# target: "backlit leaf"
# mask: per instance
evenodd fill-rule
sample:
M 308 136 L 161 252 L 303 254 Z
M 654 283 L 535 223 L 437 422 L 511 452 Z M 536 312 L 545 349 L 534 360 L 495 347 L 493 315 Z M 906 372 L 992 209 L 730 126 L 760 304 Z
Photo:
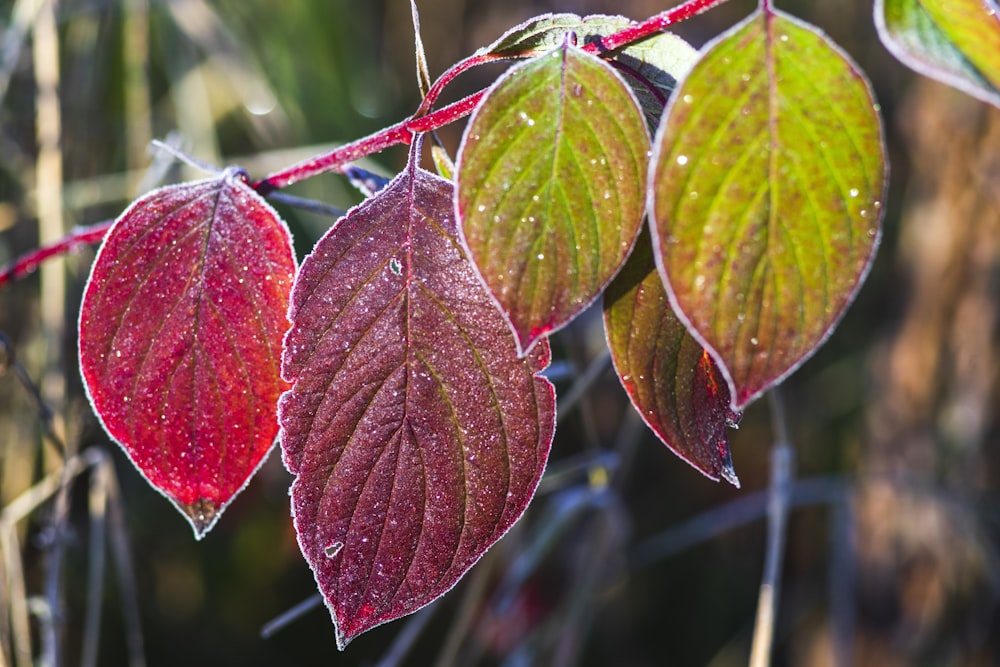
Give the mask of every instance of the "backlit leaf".
M 612 56 L 627 74 L 624 78 L 634 91 L 647 114 L 658 120 L 664 104 L 655 96 L 666 97 L 673 89 L 677 80 L 686 74 L 697 58 L 697 51 L 679 36 L 665 30 L 610 53 L 602 53 L 604 57 Z M 529 54 L 539 55 L 562 45 L 571 33 L 581 45 L 591 43 L 632 26 L 635 22 L 623 16 L 593 15 L 582 18 L 574 14 L 545 14 L 531 19 L 509 30 L 490 46 L 480 49 L 478 53 L 514 57 Z M 651 92 L 649 83 L 657 93 Z
M 497 81 L 468 124 L 459 154 L 457 204 L 464 240 L 479 272 L 511 322 L 521 350 L 528 350 L 538 339 L 566 324 L 598 296 L 625 260 L 641 225 L 649 139 L 634 95 L 609 65 L 575 47 L 564 46 L 512 69 Z
M 282 374 L 295 385 L 280 400 L 281 441 L 286 465 L 296 477 L 291 490 L 294 517 L 300 545 L 335 620 L 339 647 L 370 628 L 419 609 L 446 592 L 523 513 L 542 475 L 554 430 L 554 392 L 548 381 L 537 375 L 550 361 L 547 342 L 520 359 L 508 325 L 477 277 L 456 236 L 451 182 L 411 166 L 379 193 L 348 213 L 323 237 L 303 263 L 292 297 L 292 326 L 285 343 Z
M 82 377 L 95 410 L 107 430 L 151 484 L 169 498 L 190 521 L 198 538 L 203 536 L 263 461 L 277 434 L 276 404 L 286 386 L 279 376 L 281 341 L 288 327 L 286 312 L 295 266 L 288 230 L 272 208 L 247 185 L 245 174 L 232 168 L 217 178 L 162 188 L 143 197 L 126 210 L 109 231 L 95 261 L 84 295 L 79 324 L 79 348 Z
M 604 317 L 609 346 L 616 371 L 633 404 L 646 423 L 672 451 L 713 480 L 725 479 L 738 487 L 739 483 L 734 472 L 726 430 L 740 418 L 730 410 L 730 395 L 725 380 L 711 356 L 690 335 L 671 309 L 665 289 L 656 268 L 648 234 L 643 234 L 625 266 L 604 293 Z
M 988 0 L 875 0 L 875 21 L 882 43 L 901 61 L 918 72 L 952 86 L 1000 108 L 1000 19 L 996 3 Z
M 657 260 L 676 311 L 698 340 L 713 352 L 728 377 L 735 410 L 742 408 L 801 364 L 827 338 L 861 284 L 877 246 L 886 178 L 880 119 L 868 84 L 849 58 L 817 31 L 779 12 L 759 11 L 709 45 L 671 101 L 654 144 L 650 209 Z

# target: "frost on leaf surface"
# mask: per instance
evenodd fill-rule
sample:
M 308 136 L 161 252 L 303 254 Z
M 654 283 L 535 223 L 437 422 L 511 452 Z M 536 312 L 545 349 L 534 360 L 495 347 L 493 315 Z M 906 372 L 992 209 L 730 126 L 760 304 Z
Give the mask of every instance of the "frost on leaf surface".
M 318 243 L 303 265 L 292 294 L 292 327 L 285 341 L 282 375 L 294 385 L 280 400 L 281 441 L 286 465 L 296 477 L 291 492 L 298 541 L 335 621 L 339 647 L 368 629 L 417 610 L 446 592 L 524 512 L 544 469 L 554 429 L 554 392 L 548 381 L 537 375 L 550 361 L 545 341 L 521 359 L 508 325 L 476 275 L 456 237 L 451 183 L 411 165 L 382 191 L 345 215 Z
M 673 452 L 713 480 L 725 479 L 738 487 L 739 483 L 733 467 L 727 432 L 741 416 L 731 411 L 729 389 L 715 362 L 708 353 L 688 332 L 672 311 L 665 289 L 656 268 L 648 234 L 643 233 L 625 266 L 604 294 L 604 318 L 608 341 L 615 369 L 634 406 L 646 423 Z
M 632 88 L 649 117 L 658 120 L 663 108 L 662 97 L 668 95 L 677 82 L 690 68 L 697 58 L 697 51 L 680 37 L 667 31 L 660 31 L 640 41 L 616 50 L 612 57 L 627 74 L 625 79 Z M 492 44 L 479 50 L 478 53 L 516 57 L 532 54 L 538 55 L 564 44 L 570 35 L 574 36 L 578 44 L 589 44 L 634 25 L 634 21 L 622 16 L 594 15 L 583 17 L 574 14 L 560 13 L 540 15 L 510 29 Z
M 758 12 L 711 43 L 672 97 L 654 143 L 649 208 L 656 258 L 675 311 L 695 337 L 713 353 L 730 384 L 733 408 L 738 411 L 794 370 L 822 344 L 846 310 L 869 269 L 878 242 L 886 184 L 886 169 L 880 116 L 866 79 L 845 54 L 814 28 L 774 10 Z
M 279 376 L 281 343 L 288 326 L 286 311 L 296 264 L 287 229 L 273 209 L 246 184 L 243 172 L 231 169 L 216 178 L 162 188 L 139 199 L 113 224 L 96 258 L 83 298 L 79 323 L 79 354 L 85 387 L 102 424 L 151 484 L 169 498 L 190 521 L 198 538 L 202 537 L 263 461 L 277 434 L 276 404 L 286 385 Z
M 456 205 L 461 220 L 463 239 L 480 273 L 510 321 L 522 350 L 527 350 L 545 335 L 562 327 L 594 301 L 625 261 L 642 223 L 649 138 L 636 97 L 609 64 L 575 47 L 565 45 L 510 70 L 493 86 L 467 126 L 457 164 L 458 179 Z

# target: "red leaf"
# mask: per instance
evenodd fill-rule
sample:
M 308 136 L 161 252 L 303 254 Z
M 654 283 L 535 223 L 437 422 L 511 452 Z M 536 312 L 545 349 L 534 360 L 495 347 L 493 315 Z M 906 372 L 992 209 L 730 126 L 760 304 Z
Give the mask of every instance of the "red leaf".
M 456 238 L 451 183 L 412 166 L 375 196 L 354 209 L 321 239 L 304 263 L 292 295 L 292 327 L 285 341 L 283 375 L 295 384 L 280 400 L 281 439 L 286 466 L 297 476 L 291 492 L 298 541 L 332 613 L 341 649 L 363 631 L 415 611 L 445 593 L 523 514 L 544 469 L 554 429 L 554 393 L 550 382 L 537 375 L 550 361 L 547 342 L 520 360 L 509 326 L 484 288 Z
M 666 290 L 655 266 L 649 234 L 644 232 L 625 266 L 609 287 L 604 296 L 604 317 L 609 346 L 616 371 L 633 404 L 646 423 L 672 451 L 713 480 L 725 479 L 738 487 L 739 483 L 733 468 L 726 427 L 735 424 L 741 415 L 730 410 L 730 393 L 725 378 L 710 355 L 689 333 L 671 309 Z
M 151 484 L 169 498 L 189 520 L 200 539 L 261 464 L 277 433 L 276 404 L 286 386 L 279 376 L 281 339 L 288 327 L 286 312 L 295 264 L 288 230 L 272 208 L 247 185 L 245 173 L 231 168 L 217 178 L 161 188 L 136 201 L 112 226 L 94 263 L 84 295 L 79 324 L 80 362 L 84 383 L 95 410 L 107 430 Z

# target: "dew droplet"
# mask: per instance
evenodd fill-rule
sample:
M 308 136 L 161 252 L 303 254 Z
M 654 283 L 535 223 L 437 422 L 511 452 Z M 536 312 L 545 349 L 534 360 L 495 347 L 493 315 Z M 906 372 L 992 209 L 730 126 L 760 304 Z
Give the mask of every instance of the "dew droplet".
M 685 94 L 682 99 L 687 104 L 691 104 L 693 101 L 693 96 L 689 94 Z
M 695 287 L 699 289 L 704 286 L 706 280 L 704 275 L 697 275 L 694 282 Z
M 753 346 L 757 346 L 759 343 L 759 341 L 757 337 L 751 337 L 750 342 Z
M 858 196 L 860 191 L 856 188 L 850 188 L 849 193 L 850 197 L 854 198 Z
M 688 162 L 688 157 L 685 155 L 678 155 L 676 159 L 677 164 L 683 166 L 687 164 Z
M 486 206 L 484 204 L 480 204 L 477 208 L 477 209 L 479 212 L 483 212 L 486 210 Z
M 544 260 L 545 256 L 543 253 L 538 253 L 537 255 L 537 259 L 540 260 Z

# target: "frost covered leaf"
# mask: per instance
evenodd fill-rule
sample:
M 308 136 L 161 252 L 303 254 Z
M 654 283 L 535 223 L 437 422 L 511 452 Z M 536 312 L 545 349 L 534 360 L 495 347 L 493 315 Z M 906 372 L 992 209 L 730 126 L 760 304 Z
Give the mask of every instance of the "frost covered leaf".
M 594 300 L 620 268 L 632 246 L 642 220 L 649 139 L 636 100 L 626 85 L 608 64 L 566 44 L 549 53 L 511 69 L 491 89 L 467 126 L 458 160 L 457 207 L 465 243 L 483 279 L 510 320 L 522 352 L 549 333 L 563 326 Z
M 875 0 L 875 21 L 881 41 L 900 61 L 920 73 L 957 88 L 992 105 L 1000 107 L 1000 18 L 995 1 L 973 0 Z
M 411 165 L 382 191 L 347 214 L 319 242 L 303 264 L 292 296 L 292 327 L 285 341 L 282 374 L 295 385 L 280 400 L 281 441 L 286 465 L 296 477 L 291 493 L 298 540 L 335 620 L 339 647 L 372 627 L 413 612 L 445 593 L 523 513 L 542 475 L 554 429 L 554 390 L 538 373 L 549 363 L 547 343 L 520 359 L 510 329 L 476 275 L 456 236 L 451 183 Z
M 732 465 L 727 430 L 741 416 L 731 411 L 729 391 L 724 378 L 712 358 L 690 335 L 672 311 L 661 279 L 656 269 L 648 234 L 643 234 L 625 266 L 604 294 L 604 317 L 609 346 L 616 371 L 634 406 L 646 423 L 669 448 L 694 467 L 713 480 L 725 479 L 738 487 L 739 483 Z
M 815 29 L 776 11 L 759 11 L 710 44 L 672 99 L 654 143 L 650 211 L 657 262 L 676 311 L 696 338 L 714 353 L 728 378 L 735 410 L 741 409 L 800 365 L 828 336 L 859 288 L 877 248 L 886 178 L 880 118 L 867 82 L 846 55 Z
M 272 208 L 247 185 L 244 173 L 230 168 L 221 177 L 163 188 L 140 198 L 113 224 L 97 256 L 84 294 L 79 323 L 79 352 L 83 380 L 96 412 L 105 427 L 151 484 L 169 498 L 190 521 L 198 538 L 203 536 L 256 470 L 274 442 L 277 431 L 276 404 L 286 385 L 279 377 L 281 341 L 288 327 L 286 312 L 295 266 L 288 230 Z
M 658 97 L 665 98 L 697 59 L 697 51 L 678 35 L 662 30 L 645 39 L 604 55 L 613 58 L 626 74 L 625 79 L 636 94 L 643 108 L 651 118 L 659 119 L 663 105 Z M 563 13 L 538 16 L 510 29 L 494 43 L 479 50 L 479 54 L 512 57 L 541 54 L 564 44 L 568 36 L 573 35 L 579 45 L 588 44 L 632 26 L 635 22 L 623 16 L 593 15 L 584 17 Z M 638 76 L 653 86 L 653 91 Z

